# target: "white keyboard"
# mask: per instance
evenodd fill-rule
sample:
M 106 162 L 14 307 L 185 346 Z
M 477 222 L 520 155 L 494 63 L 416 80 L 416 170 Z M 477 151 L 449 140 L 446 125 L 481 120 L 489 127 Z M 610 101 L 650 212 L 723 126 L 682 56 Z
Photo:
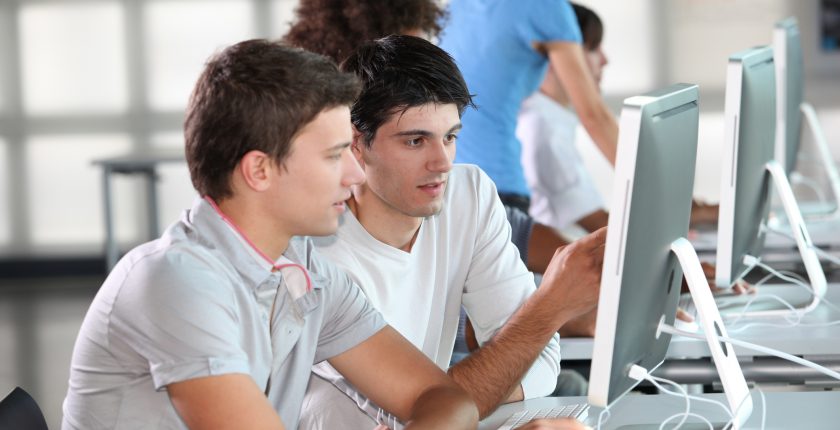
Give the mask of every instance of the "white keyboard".
M 526 410 L 513 414 L 503 425 L 499 427 L 499 430 L 509 430 L 523 425 L 535 419 L 545 419 L 569 417 L 582 421 L 588 416 L 589 404 L 575 404 L 553 408 L 548 408 L 536 410 Z

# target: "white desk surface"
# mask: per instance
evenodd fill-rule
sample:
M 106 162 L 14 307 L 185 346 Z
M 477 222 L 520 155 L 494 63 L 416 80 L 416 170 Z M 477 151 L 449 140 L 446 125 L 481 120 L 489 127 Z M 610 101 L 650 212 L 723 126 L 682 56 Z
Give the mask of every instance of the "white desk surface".
M 826 250 L 840 246 L 840 217 L 835 218 L 806 219 L 806 227 L 813 243 L 817 246 Z M 765 253 L 783 261 L 799 259 L 799 257 L 794 240 L 779 234 L 768 232 L 766 236 L 765 247 Z M 699 254 L 715 254 L 717 247 L 717 229 L 702 229 L 700 230 L 692 230 L 689 234 L 689 239 Z M 788 234 L 793 234 L 790 225 L 786 222 L 780 222 L 772 227 Z
M 766 429 L 785 430 L 799 429 L 820 430 L 837 430 L 840 426 L 840 391 L 815 391 L 813 392 L 773 392 L 765 393 L 767 404 Z M 602 430 L 623 429 L 648 429 L 658 429 L 659 423 L 673 414 L 684 411 L 685 404 L 683 399 L 665 395 L 651 395 L 629 394 L 612 406 L 610 419 L 602 426 Z M 540 398 L 501 406 L 495 413 L 481 422 L 479 426 L 479 430 L 490 430 L 498 428 L 512 414 L 524 409 L 538 409 L 586 402 L 586 397 L 563 397 L 559 398 Z M 700 414 L 715 423 L 724 424 L 727 418 L 719 406 L 695 401 L 691 405 L 691 412 Z M 753 412 L 745 428 L 750 429 L 760 429 L 762 410 L 761 400 L 757 392 L 753 391 Z M 601 409 L 592 407 L 586 423 L 595 428 Z M 703 394 L 700 396 L 725 402 L 724 394 Z
M 840 356 L 840 312 L 824 304 L 802 318 L 803 325 L 792 327 L 749 327 L 742 331 L 737 331 L 740 324 L 763 322 L 777 324 L 786 324 L 784 317 L 764 318 L 760 319 L 746 317 L 735 325 L 728 325 L 727 329 L 731 337 L 796 355 L 815 356 Z M 677 336 L 673 336 L 667 357 L 674 358 L 709 358 L 710 353 L 705 341 Z M 592 358 L 593 338 L 567 338 L 560 341 L 562 360 L 588 360 Z M 827 290 L 826 299 L 840 308 L 840 283 L 829 283 Z M 781 289 L 788 290 L 793 295 L 807 294 L 797 286 L 778 286 L 766 285 L 758 292 L 777 292 Z M 763 354 L 736 347 L 736 353 L 741 357 L 763 356 Z M 837 321 L 836 325 L 824 327 L 811 327 L 803 324 L 816 324 Z

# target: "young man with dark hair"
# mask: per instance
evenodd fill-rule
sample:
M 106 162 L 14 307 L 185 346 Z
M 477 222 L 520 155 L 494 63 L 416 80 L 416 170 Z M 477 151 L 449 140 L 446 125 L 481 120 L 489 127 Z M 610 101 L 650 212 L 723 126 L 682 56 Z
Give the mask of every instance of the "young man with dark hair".
M 317 239 L 319 250 L 347 271 L 389 323 L 442 368 L 448 368 L 462 305 L 470 316 L 481 348 L 448 370 L 449 375 L 474 398 L 483 417 L 502 403 L 551 394 L 557 378 L 560 358 L 556 329 L 595 306 L 599 289 L 605 230 L 599 231 L 557 252 L 546 272 L 539 291 L 510 240 L 511 230 L 492 181 L 476 166 L 452 165 L 462 112 L 473 102 L 456 64 L 445 52 L 423 39 L 409 36 L 390 36 L 364 45 L 344 62 L 341 69 L 357 74 L 364 86 L 350 113 L 354 129 L 352 152 L 365 170 L 367 183 L 355 185 L 336 236 Z M 306 428 L 365 428 L 380 422 L 393 428 L 399 425 L 356 391 L 353 384 L 326 365 L 316 365 L 301 417 Z
M 326 57 L 262 40 L 251 40 L 229 47 L 208 63 L 192 94 L 185 123 L 186 151 L 191 178 L 201 198 L 157 240 L 134 249 L 115 267 L 92 303 L 79 334 L 72 359 L 69 390 L 65 400 L 63 428 L 201 428 L 296 429 L 311 366 L 326 359 L 362 392 L 417 428 L 475 428 L 477 416 L 474 403 L 447 376 L 386 323 L 347 276 L 318 256 L 308 236 L 334 233 L 351 188 L 365 178 L 349 149 L 352 137 L 349 106 L 359 91 L 357 78 L 341 72 Z

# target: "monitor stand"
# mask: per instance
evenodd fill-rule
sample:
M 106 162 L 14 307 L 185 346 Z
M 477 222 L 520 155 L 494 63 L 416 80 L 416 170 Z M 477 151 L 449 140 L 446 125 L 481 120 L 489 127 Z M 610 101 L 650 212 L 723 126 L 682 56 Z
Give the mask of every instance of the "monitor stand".
M 679 238 L 671 244 L 671 250 L 677 257 L 681 266 L 689 288 L 690 293 L 695 304 L 700 326 L 705 336 L 727 400 L 730 410 L 737 413 L 731 429 L 740 430 L 752 412 L 752 401 L 749 390 L 731 343 L 719 341 L 719 336 L 728 337 L 725 326 L 698 257 L 692 245 L 684 238 Z
M 803 315 L 816 308 L 825 294 L 827 286 L 827 282 L 803 218 L 789 182 L 782 166 L 776 161 L 770 161 L 765 166 L 772 179 L 772 188 L 776 190 L 780 199 L 794 237 L 812 289 L 811 301 L 804 307 L 793 310 L 787 308 L 775 310 L 749 311 L 745 313 L 736 312 L 732 315 L 755 317 L 768 317 L 787 316 L 794 312 Z
M 724 391 L 730 411 L 737 412 L 737 416 L 733 421 L 732 430 L 741 430 L 752 413 L 753 405 L 751 395 L 733 348 L 730 343 L 719 340 L 719 336 L 728 337 L 726 329 L 695 250 L 687 239 L 681 238 L 671 243 L 671 250 L 678 259 L 691 294 L 696 306 L 698 319 L 708 345 Z M 636 424 L 619 426 L 617 430 L 651 430 L 660 428 L 660 423 L 653 424 Z M 679 429 L 709 429 L 706 423 L 689 422 L 682 425 Z M 723 429 L 727 420 L 711 420 L 714 429 Z M 657 337 L 663 333 L 662 326 L 666 323 L 664 314 L 657 332 Z M 672 430 L 680 420 L 676 419 L 664 428 Z
M 838 204 L 840 204 L 840 174 L 835 163 L 815 110 L 811 104 L 804 102 L 799 106 L 805 120 L 813 134 L 815 145 L 824 170 L 828 178 L 833 197 L 830 201 L 825 202 L 813 208 L 802 208 L 803 215 L 811 219 L 837 219 L 840 215 L 838 208 Z

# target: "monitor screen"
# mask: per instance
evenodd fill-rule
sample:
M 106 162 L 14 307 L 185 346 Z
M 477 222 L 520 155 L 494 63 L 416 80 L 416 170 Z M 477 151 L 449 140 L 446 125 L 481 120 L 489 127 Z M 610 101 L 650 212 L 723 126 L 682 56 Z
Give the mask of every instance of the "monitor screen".
M 766 222 L 769 213 L 771 179 L 765 166 L 774 158 L 775 132 L 775 75 L 773 51 L 769 46 L 747 49 L 729 57 L 725 101 L 725 140 L 722 151 L 721 199 L 718 226 L 718 234 L 716 283 L 718 287 L 728 288 L 750 269 L 743 261 L 745 255 L 759 257 L 763 248 L 765 231 L 761 228 Z
M 605 408 L 639 383 L 628 375 L 628 369 L 635 364 L 651 371 L 663 362 L 670 340 L 670 334 L 657 334 L 660 320 L 673 325 L 683 277 L 678 260 L 671 251 L 672 242 L 687 235 L 689 223 L 695 168 L 699 114 L 697 85 L 677 84 L 664 89 L 625 100 L 621 115 L 612 208 L 609 218 L 590 378 L 589 403 Z
M 773 45 L 777 82 L 776 94 L 777 100 L 776 151 L 776 158 L 783 167 L 788 175 L 795 169 L 800 145 L 802 118 L 800 111 L 800 106 L 803 101 L 803 59 L 799 28 L 795 18 L 791 17 L 775 23 L 773 39 Z

